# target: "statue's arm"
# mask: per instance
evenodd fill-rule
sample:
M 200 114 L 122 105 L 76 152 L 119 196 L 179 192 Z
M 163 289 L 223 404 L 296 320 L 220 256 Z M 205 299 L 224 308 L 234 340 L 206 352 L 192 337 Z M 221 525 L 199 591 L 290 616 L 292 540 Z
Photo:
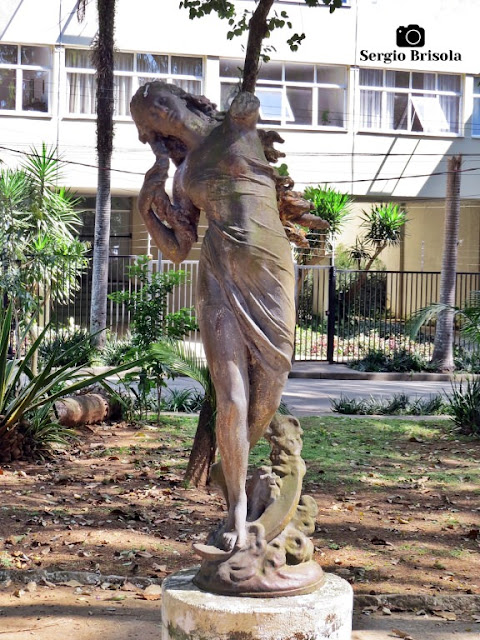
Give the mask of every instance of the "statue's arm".
M 156 153 L 157 159 L 154 165 L 147 173 L 138 200 L 139 210 L 149 233 L 157 246 L 161 250 L 164 257 L 178 264 L 186 258 L 192 246 L 197 240 L 197 229 L 199 213 L 184 192 L 181 182 L 182 167 L 178 169 L 174 178 L 173 203 L 164 189 L 168 175 L 169 159 L 167 153 L 159 152 L 157 148 Z

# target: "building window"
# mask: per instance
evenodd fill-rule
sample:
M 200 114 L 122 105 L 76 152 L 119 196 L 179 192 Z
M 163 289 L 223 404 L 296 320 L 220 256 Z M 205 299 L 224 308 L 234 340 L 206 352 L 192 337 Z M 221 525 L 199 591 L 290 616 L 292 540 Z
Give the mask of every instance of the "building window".
M 110 244 L 110 255 L 126 256 L 131 254 L 131 231 L 132 199 L 127 197 L 117 197 L 113 196 L 111 200 Z M 83 197 L 79 205 L 82 224 L 80 231 L 80 239 L 89 242 L 93 245 L 94 235 L 95 215 L 96 201 L 95 197 Z
M 256 88 L 256 94 L 260 101 L 260 123 L 292 127 L 345 127 L 346 79 L 346 67 L 291 63 L 270 62 L 261 66 Z M 227 109 L 239 89 L 240 70 L 243 64 L 242 60 L 220 60 L 221 89 L 221 108 Z
M 473 91 L 474 95 L 474 99 L 472 121 L 472 136 L 480 136 L 480 76 L 476 76 L 474 79 L 474 87 Z
M 161 80 L 173 83 L 191 93 L 198 94 L 202 93 L 203 63 L 201 58 L 161 55 L 146 53 L 132 53 L 116 52 L 114 61 L 115 65 L 114 78 L 114 111 L 116 116 L 130 116 L 129 106 L 132 96 L 141 85 L 154 80 Z M 95 72 L 91 59 L 89 50 L 81 49 L 67 49 L 65 62 L 67 75 L 67 110 L 68 114 L 85 115 L 95 115 Z
M 49 47 L 0 44 L 0 110 L 7 111 L 29 111 L 45 113 L 49 111 L 49 93 L 52 55 Z
M 433 133 L 460 133 L 461 79 L 460 75 L 367 69 L 360 69 L 360 128 L 365 129 L 373 129 L 385 131 L 399 131 Z

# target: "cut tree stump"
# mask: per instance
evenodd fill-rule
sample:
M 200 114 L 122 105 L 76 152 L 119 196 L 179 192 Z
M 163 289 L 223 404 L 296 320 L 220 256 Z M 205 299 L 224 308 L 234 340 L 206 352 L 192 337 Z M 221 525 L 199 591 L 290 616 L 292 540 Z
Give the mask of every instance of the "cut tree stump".
M 100 422 L 108 418 L 110 414 L 110 406 L 108 400 L 100 394 L 94 393 L 88 393 L 83 395 L 66 397 L 56 401 L 54 406 L 60 424 L 67 427 L 73 427 Z

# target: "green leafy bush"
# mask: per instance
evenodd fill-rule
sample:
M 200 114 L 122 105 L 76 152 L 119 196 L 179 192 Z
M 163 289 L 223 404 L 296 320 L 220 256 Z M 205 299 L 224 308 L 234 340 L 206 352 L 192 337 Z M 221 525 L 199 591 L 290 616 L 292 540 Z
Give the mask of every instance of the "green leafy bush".
M 134 356 L 132 345 L 132 339 L 130 335 L 123 338 L 119 338 L 115 335 L 107 335 L 106 342 L 99 355 L 100 362 L 104 365 L 109 366 L 115 366 L 120 365 L 132 359 Z
M 162 410 L 165 411 L 177 412 L 194 413 L 199 412 L 202 406 L 204 399 L 204 394 L 197 390 L 189 388 L 190 389 L 171 389 L 167 397 L 162 400 Z
M 480 435 L 480 379 L 462 381 L 456 386 L 452 386 L 452 392 L 448 397 L 453 421 L 461 433 L 468 435 Z
M 128 290 L 111 293 L 108 297 L 119 304 L 124 304 L 131 315 L 132 350 L 124 352 L 127 358 L 132 354 L 146 356 L 145 363 L 139 373 L 134 372 L 125 378 L 125 383 L 135 396 L 140 418 L 151 409 L 152 399 L 152 392 L 154 392 L 158 418 L 161 410 L 161 393 L 165 383 L 165 378 L 172 375 L 171 370 L 150 349 L 151 345 L 166 338 L 178 340 L 197 328 L 193 308 L 184 308 L 172 313 L 168 312 L 168 298 L 176 287 L 186 282 L 186 274 L 182 271 L 155 272 L 151 270 L 151 259 L 147 256 L 140 256 L 135 264 L 129 267 L 127 271 L 128 277 L 136 280 L 139 286 L 134 290 Z
M 73 365 L 90 365 L 96 352 L 96 350 L 88 330 L 79 328 L 62 328 L 57 331 L 51 331 L 45 338 L 39 346 L 39 355 L 42 363 L 46 363 L 53 356 L 55 356 L 57 366 L 62 366 L 66 364 Z
M 352 415 L 437 415 L 449 413 L 449 406 L 446 400 L 442 394 L 437 394 L 426 397 L 419 397 L 411 398 L 404 393 L 400 393 L 388 398 L 376 398 L 372 396 L 365 398 L 351 398 L 342 395 L 339 399 L 331 399 L 331 403 L 332 411 L 343 414 Z
M 388 355 L 379 350 L 370 350 L 363 358 L 353 361 L 349 366 L 355 370 L 367 372 L 417 372 L 430 370 L 429 365 L 425 359 L 415 352 L 410 352 L 405 349 L 401 349 Z

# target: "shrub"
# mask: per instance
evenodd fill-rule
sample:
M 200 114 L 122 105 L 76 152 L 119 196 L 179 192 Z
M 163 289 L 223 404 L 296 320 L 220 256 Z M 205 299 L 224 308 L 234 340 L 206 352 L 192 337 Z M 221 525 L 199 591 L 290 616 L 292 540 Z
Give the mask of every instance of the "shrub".
M 68 328 L 62 328 L 57 331 L 50 332 L 50 336 L 43 341 L 39 347 L 39 354 L 41 362 L 45 363 L 53 356 L 55 356 L 57 366 L 62 366 L 66 364 L 73 365 L 86 365 L 90 364 L 96 352 L 96 350 L 88 330 L 77 328 L 72 329 Z
M 452 392 L 448 397 L 453 421 L 461 433 L 468 435 L 480 435 L 480 379 L 467 380 L 465 385 L 462 380 L 457 387 L 452 384 Z
M 460 347 L 456 349 L 454 359 L 456 369 L 462 371 L 470 373 L 476 374 L 480 373 L 480 352 L 476 351 L 467 351 Z
M 120 365 L 129 360 L 133 359 L 134 355 L 132 347 L 132 341 L 130 336 L 119 338 L 115 335 L 108 335 L 104 346 L 100 354 L 100 359 L 101 363 L 107 366 L 115 366 Z
M 425 359 L 415 352 L 411 352 L 406 349 L 402 349 L 388 355 L 379 350 L 370 350 L 363 358 L 353 361 L 349 366 L 356 370 L 368 372 L 418 372 L 431 369 Z
M 204 394 L 195 389 L 189 388 L 187 389 L 171 389 L 168 396 L 163 399 L 161 406 L 163 411 L 194 413 L 199 412 L 202 406 L 204 399 Z
M 331 399 L 331 406 L 333 411 L 337 413 L 355 415 L 435 415 L 444 414 L 449 412 L 449 407 L 444 398 L 441 394 L 437 394 L 426 397 L 417 397 L 412 399 L 403 393 L 398 393 L 389 398 L 376 398 L 372 396 L 368 398 L 350 398 L 346 396 L 341 396 L 339 400 Z
M 39 349 L 51 329 L 47 326 L 32 344 L 28 344 L 27 337 L 31 330 L 31 322 L 26 328 L 20 342 L 28 345 L 22 358 L 17 354 L 10 356 L 9 351 L 13 313 L 13 308 L 10 304 L 6 310 L 0 307 L 0 462 L 8 462 L 25 457 L 31 457 L 40 448 L 45 451 L 50 443 L 57 444 L 64 439 L 65 430 L 56 423 L 54 416 L 54 402 L 60 397 L 71 394 L 90 385 L 104 380 L 108 375 L 122 371 L 131 365 L 122 366 L 110 371 L 94 376 L 86 376 L 81 371 L 81 365 L 72 365 L 69 359 L 70 353 L 75 350 L 75 345 L 61 355 L 67 359 L 67 364 L 59 365 L 57 359 L 57 352 L 53 353 L 37 375 L 33 373 L 32 364 L 37 358 Z M 142 364 L 141 359 L 133 364 Z
M 135 396 L 140 413 L 140 418 L 150 410 L 153 391 L 156 395 L 157 418 L 160 419 L 162 389 L 165 385 L 165 378 L 172 375 L 162 360 L 157 358 L 150 348 L 151 344 L 166 338 L 180 339 L 198 327 L 191 308 L 184 308 L 172 313 L 167 312 L 169 297 L 176 287 L 186 282 L 186 272 L 173 270 L 163 273 L 151 270 L 151 259 L 147 256 L 139 256 L 136 263 L 127 269 L 128 278 L 136 279 L 139 286 L 134 291 L 130 289 L 111 293 L 108 298 L 119 304 L 124 304 L 131 315 L 132 353 L 149 356 L 140 372 L 130 374 L 124 379 Z

